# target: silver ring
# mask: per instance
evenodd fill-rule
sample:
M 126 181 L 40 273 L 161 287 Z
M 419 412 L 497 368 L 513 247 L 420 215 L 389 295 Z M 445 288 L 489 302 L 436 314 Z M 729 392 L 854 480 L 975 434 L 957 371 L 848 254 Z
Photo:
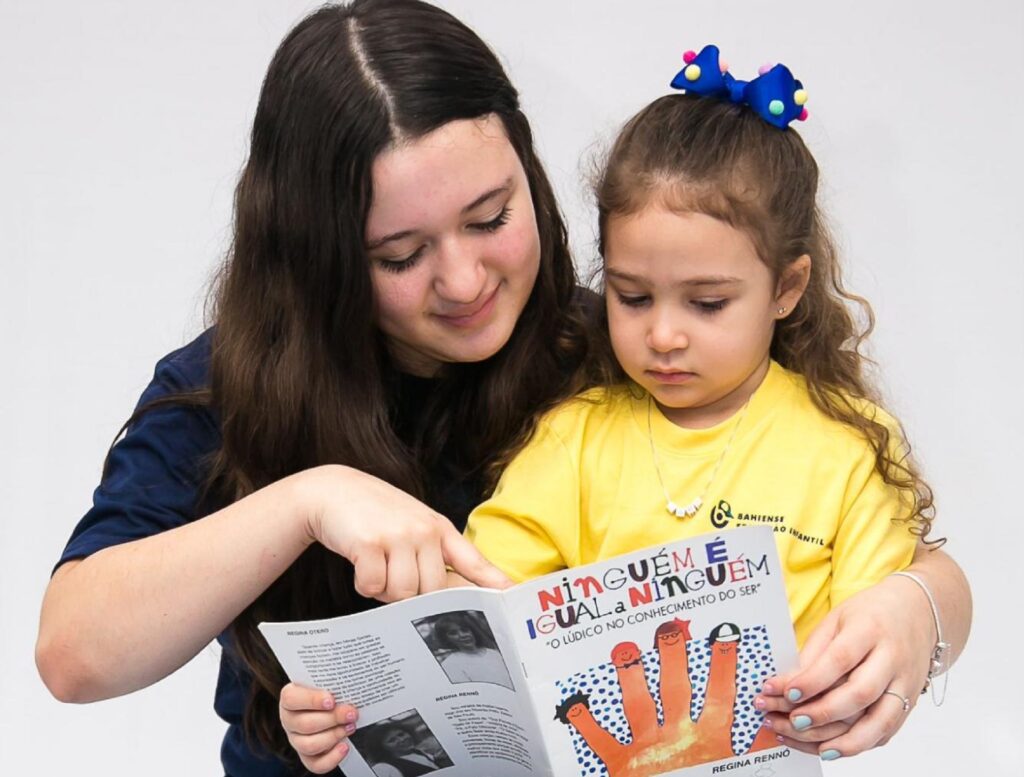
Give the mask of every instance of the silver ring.
M 883 694 L 893 695 L 901 701 L 903 706 L 903 711 L 906 712 L 910 710 L 910 699 L 890 689 L 886 689 Z

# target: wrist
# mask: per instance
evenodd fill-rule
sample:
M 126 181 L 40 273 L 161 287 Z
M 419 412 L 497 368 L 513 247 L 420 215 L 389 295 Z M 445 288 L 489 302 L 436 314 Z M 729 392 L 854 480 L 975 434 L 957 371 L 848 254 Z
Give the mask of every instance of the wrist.
M 935 628 L 935 620 L 932 616 L 932 608 L 927 596 L 920 586 L 908 576 L 896 573 L 892 573 L 884 579 L 892 590 L 899 601 L 904 603 L 905 615 L 908 619 L 909 633 L 919 635 L 923 644 L 934 645 L 938 640 L 938 635 Z M 907 603 L 913 603 L 910 608 L 905 607 Z
M 939 639 L 938 627 L 933 615 L 930 601 L 922 586 L 907 574 L 899 573 L 892 573 L 885 579 L 898 593 L 900 600 L 906 602 L 914 602 L 911 617 L 912 632 L 921 634 L 922 639 L 930 645 L 935 644 Z
M 949 659 L 948 654 L 951 647 L 949 643 L 944 641 L 941 618 L 935 599 L 926 581 L 916 572 L 903 571 L 895 573 L 889 577 L 905 580 L 914 585 L 926 601 L 929 614 L 933 624 L 934 644 L 931 651 L 930 660 L 922 695 L 931 686 L 933 702 L 940 707 L 945 697 L 946 684 L 948 680 L 948 672 L 944 678 L 941 694 L 937 694 L 933 681 L 936 676 L 947 672 L 949 665 Z
M 300 529 L 305 547 L 321 541 L 322 533 L 322 519 L 329 501 L 329 492 L 335 490 L 338 483 L 350 478 L 356 472 L 351 467 L 335 464 L 329 464 L 315 467 L 299 472 L 282 481 L 289 490 L 289 503 L 292 507 L 291 514 L 292 519 Z

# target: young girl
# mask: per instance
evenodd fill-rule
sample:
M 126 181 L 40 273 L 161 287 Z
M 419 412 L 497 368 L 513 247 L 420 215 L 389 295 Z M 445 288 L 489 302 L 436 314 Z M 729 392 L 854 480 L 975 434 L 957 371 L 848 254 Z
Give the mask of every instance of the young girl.
M 918 539 L 928 535 L 932 514 L 931 493 L 911 461 L 897 423 L 878 406 L 857 347 L 862 337 L 843 301 L 856 300 L 843 289 L 835 252 L 816 205 L 818 166 L 797 133 L 775 119 L 799 116 L 806 95 L 782 66 L 745 86 L 725 76 L 722 97 L 691 94 L 663 96 L 631 119 L 615 143 L 597 189 L 608 328 L 602 386 L 560 406 L 543 420 L 531 441 L 505 471 L 491 499 L 473 511 L 466 533 L 486 556 L 514 579 L 521 580 L 702 533 L 753 524 L 774 527 L 798 640 L 802 645 L 815 625 L 845 599 L 909 564 Z M 919 686 L 880 688 L 878 704 L 903 713 Z M 721 80 L 716 49 L 703 67 Z M 840 757 L 839 749 L 822 748 L 822 758 Z M 796 716 L 796 730 L 813 723 Z

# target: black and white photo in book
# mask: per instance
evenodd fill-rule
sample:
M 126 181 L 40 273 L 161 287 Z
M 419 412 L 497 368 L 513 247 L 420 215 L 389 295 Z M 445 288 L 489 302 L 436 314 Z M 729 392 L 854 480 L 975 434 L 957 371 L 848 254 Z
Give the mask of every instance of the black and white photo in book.
M 454 765 L 447 753 L 416 710 L 412 709 L 372 724 L 363 726 L 351 735 L 351 739 L 369 764 L 376 777 L 417 777 Z
M 491 628 L 483 612 L 476 610 L 447 612 L 413 621 L 414 626 L 451 682 L 456 683 L 476 682 L 496 684 L 515 690 L 504 659 L 497 647 Z

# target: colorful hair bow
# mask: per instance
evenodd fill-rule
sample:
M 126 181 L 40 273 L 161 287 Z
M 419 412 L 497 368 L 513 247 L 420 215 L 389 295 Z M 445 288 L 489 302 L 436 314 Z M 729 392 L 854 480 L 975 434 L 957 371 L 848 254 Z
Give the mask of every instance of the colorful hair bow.
M 720 59 L 719 48 L 714 45 L 707 45 L 697 54 L 688 50 L 683 57 L 686 65 L 675 77 L 671 83 L 671 87 L 700 95 L 713 97 L 747 105 L 766 121 L 774 126 L 784 129 L 794 120 L 805 121 L 809 115 L 805 106 L 808 96 L 800 81 L 795 79 L 789 69 L 781 64 L 761 66 L 759 76 L 748 82 L 736 79 L 728 71 L 728 65 Z

